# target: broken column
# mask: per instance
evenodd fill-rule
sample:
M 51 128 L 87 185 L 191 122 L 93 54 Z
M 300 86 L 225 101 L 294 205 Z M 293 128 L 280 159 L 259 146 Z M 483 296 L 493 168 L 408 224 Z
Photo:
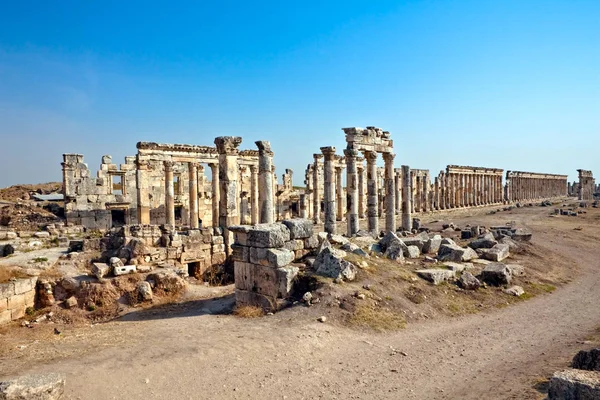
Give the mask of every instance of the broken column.
M 403 165 L 402 168 L 402 228 L 406 231 L 411 231 L 412 227 L 411 204 L 411 172 L 409 166 Z
M 189 191 L 190 225 L 189 225 L 191 229 L 199 229 L 198 202 L 198 163 L 188 162 L 189 176 Z
M 346 163 L 346 183 L 348 194 L 348 202 L 349 200 L 347 215 L 347 232 L 348 236 L 353 236 L 359 231 L 359 190 L 358 183 L 357 166 L 356 162 L 358 154 L 357 150 L 349 149 L 345 149 L 344 152 Z
M 273 153 L 271 150 L 270 142 L 266 141 L 255 141 L 256 144 L 259 150 L 258 181 L 259 191 L 260 223 L 274 223 L 274 202 L 272 161 Z
M 165 177 L 165 205 L 166 225 L 171 225 L 169 226 L 175 227 L 175 214 L 174 183 L 173 166 L 173 162 L 169 161 L 164 161 Z
M 375 235 L 379 235 L 378 195 L 378 186 L 377 167 L 376 163 L 377 157 L 377 153 L 373 151 L 365 151 L 364 153 L 367 163 L 367 205 L 368 231 Z
M 394 183 L 394 162 L 395 154 L 389 152 L 387 153 L 383 153 L 385 174 L 385 187 L 386 195 L 385 199 L 386 219 L 386 232 L 396 232 L 396 211 L 395 198 L 396 196 Z
M 336 202 L 334 180 L 334 175 L 335 171 L 334 164 L 336 148 L 334 147 L 320 147 L 324 157 L 324 229 L 326 233 L 335 234 L 336 226 Z

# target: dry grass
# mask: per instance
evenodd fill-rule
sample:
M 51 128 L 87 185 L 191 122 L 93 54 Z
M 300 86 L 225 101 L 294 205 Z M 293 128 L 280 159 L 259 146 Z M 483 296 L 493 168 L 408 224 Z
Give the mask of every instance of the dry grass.
M 352 326 L 366 328 L 380 332 L 397 330 L 402 329 L 406 326 L 406 322 L 403 316 L 388 309 L 368 304 L 358 304 L 348 319 L 348 324 Z
M 20 269 L 2 266 L 0 266 L 0 283 L 5 283 L 11 280 L 12 279 L 17 279 L 28 278 L 29 276 L 21 271 Z
M 233 315 L 234 315 L 241 318 L 256 318 L 264 316 L 264 311 L 262 308 L 254 306 L 241 306 L 237 307 L 237 305 L 233 311 Z

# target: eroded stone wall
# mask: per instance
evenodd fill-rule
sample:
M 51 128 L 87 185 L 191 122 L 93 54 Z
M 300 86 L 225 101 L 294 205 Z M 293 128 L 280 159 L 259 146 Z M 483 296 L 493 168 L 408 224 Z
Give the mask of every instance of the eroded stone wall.
M 0 284 L 0 325 L 5 324 L 23 317 L 25 316 L 27 308 L 35 306 L 36 285 L 37 277 L 33 278 L 19 279 L 9 282 Z

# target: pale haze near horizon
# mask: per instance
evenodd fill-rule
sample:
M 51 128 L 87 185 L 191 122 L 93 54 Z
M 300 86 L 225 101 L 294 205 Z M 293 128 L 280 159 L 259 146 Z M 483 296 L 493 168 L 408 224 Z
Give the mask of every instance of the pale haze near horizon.
M 589 169 L 600 177 L 600 1 L 507 1 L 488 4 L 478 1 L 343 2 L 263 3 L 259 6 L 234 1 L 210 5 L 178 5 L 144 6 L 142 2 L 87 4 L 72 2 L 5 5 L 0 21 L 0 128 L 2 143 L 0 186 L 61 180 L 62 153 L 82 153 L 92 172 L 98 169 L 103 154 L 111 154 L 115 163 L 123 163 L 126 155 L 136 155 L 136 141 L 213 145 L 215 136 L 242 136 L 242 149 L 256 149 L 255 140 L 271 141 L 279 182 L 286 167 L 294 171 L 294 185 L 302 185 L 306 166 L 321 146 L 335 145 L 341 155 L 345 144 L 342 127 L 375 125 L 391 132 L 398 166 L 429 169 L 433 176 L 450 164 L 569 175 L 569 181 L 575 180 L 578 168 Z

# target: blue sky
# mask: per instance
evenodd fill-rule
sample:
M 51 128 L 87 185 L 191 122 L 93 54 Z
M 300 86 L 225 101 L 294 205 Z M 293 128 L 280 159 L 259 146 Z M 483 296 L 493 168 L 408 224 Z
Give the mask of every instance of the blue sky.
M 117 162 L 134 153 L 137 140 L 212 145 L 215 136 L 234 135 L 243 137 L 242 148 L 255 148 L 255 140 L 271 140 L 279 179 L 285 168 L 293 168 L 295 184 L 302 184 L 304 169 L 320 146 L 335 145 L 341 153 L 345 143 L 341 127 L 374 125 L 390 131 L 395 142 L 396 164 L 429 169 L 435 174 L 449 164 L 470 165 L 539 172 L 567 174 L 574 180 L 578 168 L 590 169 L 600 176 L 600 0 L 410 1 L 309 1 L 127 2 L 37 1 L 5 2 L 0 13 L 0 131 L 2 147 L 0 186 L 60 180 L 62 153 L 81 152 L 92 169 L 98 169 L 103 154 L 111 154 Z

